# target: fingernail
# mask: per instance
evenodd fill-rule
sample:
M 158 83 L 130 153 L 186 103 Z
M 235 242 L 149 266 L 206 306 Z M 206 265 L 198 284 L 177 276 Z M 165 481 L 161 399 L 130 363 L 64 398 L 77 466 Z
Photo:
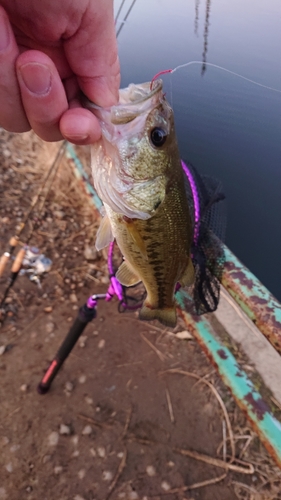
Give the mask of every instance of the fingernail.
M 68 135 L 67 133 L 67 140 L 69 140 L 71 142 L 76 143 L 87 140 L 89 136 L 87 135 L 89 134 L 81 135 Z
M 37 63 L 29 63 L 20 67 L 19 70 L 24 83 L 28 90 L 32 93 L 38 95 L 43 95 L 48 93 L 51 87 L 51 73 L 49 67 L 45 65 Z
M 4 18 L 2 18 L 2 25 L 0 31 L 0 51 L 4 50 L 8 47 L 10 38 L 10 34 L 7 22 L 8 21 Z

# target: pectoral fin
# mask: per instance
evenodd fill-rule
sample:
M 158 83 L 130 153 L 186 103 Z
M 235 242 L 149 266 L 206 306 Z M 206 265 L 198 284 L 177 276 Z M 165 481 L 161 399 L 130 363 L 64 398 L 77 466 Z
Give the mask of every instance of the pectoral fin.
M 133 219 L 130 219 L 126 217 L 122 217 L 132 238 L 145 260 L 147 260 L 147 255 L 146 246 L 144 241 Z
M 189 286 L 193 284 L 195 276 L 194 272 L 194 268 L 191 259 L 190 258 L 187 266 L 179 282 L 182 287 L 187 286 Z
M 102 219 L 99 228 L 97 232 L 96 244 L 95 245 L 97 250 L 100 250 L 109 245 L 114 239 L 113 235 L 109 218 L 106 214 Z
M 131 286 L 135 285 L 141 281 L 140 279 L 128 265 L 125 261 L 124 261 L 118 269 L 116 276 L 117 279 L 122 285 L 127 286 Z

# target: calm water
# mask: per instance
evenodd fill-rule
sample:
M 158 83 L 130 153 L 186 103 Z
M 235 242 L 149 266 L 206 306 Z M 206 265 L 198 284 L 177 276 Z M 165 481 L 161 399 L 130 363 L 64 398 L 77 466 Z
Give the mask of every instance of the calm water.
M 174 109 L 179 143 L 182 157 L 192 162 L 201 173 L 209 174 L 221 180 L 227 197 L 228 219 L 226 243 L 231 249 L 269 289 L 281 301 L 281 94 L 259 87 L 220 70 L 207 66 L 202 77 L 202 64 L 188 67 L 163 77 L 168 98 Z M 281 0 L 186 0 L 136 0 L 126 22 L 123 26 L 118 37 L 122 79 L 122 86 L 150 80 L 157 72 L 194 60 L 205 61 L 219 65 L 265 85 L 281 90 L 281 60 L 280 56 L 281 38 Z M 126 0 L 117 23 L 118 30 L 131 4 L 131 0 Z M 116 14 L 122 0 L 115 0 Z

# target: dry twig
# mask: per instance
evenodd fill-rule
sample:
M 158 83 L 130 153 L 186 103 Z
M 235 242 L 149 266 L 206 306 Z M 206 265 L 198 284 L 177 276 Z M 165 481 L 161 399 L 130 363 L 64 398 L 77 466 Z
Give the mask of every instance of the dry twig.
M 82 414 L 78 414 L 78 418 L 79 418 L 90 423 L 95 426 L 101 428 L 110 429 L 114 426 L 113 425 L 102 422 L 97 421 L 90 417 L 86 416 Z
M 232 463 L 224 462 L 223 460 L 211 457 L 207 455 L 194 451 L 183 449 L 177 448 L 173 448 L 173 451 L 180 454 L 218 467 L 237 472 L 245 474 L 254 474 L 255 470 L 253 465 L 245 462 L 245 467 L 240 466 Z
M 147 339 L 143 333 L 140 333 L 140 335 L 142 338 L 150 347 L 157 355 L 159 357 L 160 361 L 164 362 L 165 360 L 165 358 L 164 354 L 160 351 Z
M 126 448 L 124 448 L 123 455 L 118 467 L 116 474 L 112 482 L 109 487 L 108 493 L 105 498 L 105 500 L 109 500 L 108 499 L 112 493 L 126 465 L 127 452 Z

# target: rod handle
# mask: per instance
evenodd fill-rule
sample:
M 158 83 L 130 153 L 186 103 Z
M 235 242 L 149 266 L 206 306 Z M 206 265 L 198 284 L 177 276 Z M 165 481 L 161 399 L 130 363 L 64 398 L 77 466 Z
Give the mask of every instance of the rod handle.
M 12 236 L 9 242 L 10 247 L 15 248 L 18 244 L 19 241 L 17 237 L 13 236 L 13 238 Z
M 21 249 L 20 249 L 16 257 L 11 270 L 13 274 L 14 273 L 18 273 L 20 270 L 22 263 L 23 262 L 26 251 L 26 250 L 27 249 L 23 248 Z
M 0 277 L 1 277 L 5 269 L 6 265 L 9 260 L 10 256 L 10 254 L 9 252 L 5 252 L 2 256 L 0 260 Z

